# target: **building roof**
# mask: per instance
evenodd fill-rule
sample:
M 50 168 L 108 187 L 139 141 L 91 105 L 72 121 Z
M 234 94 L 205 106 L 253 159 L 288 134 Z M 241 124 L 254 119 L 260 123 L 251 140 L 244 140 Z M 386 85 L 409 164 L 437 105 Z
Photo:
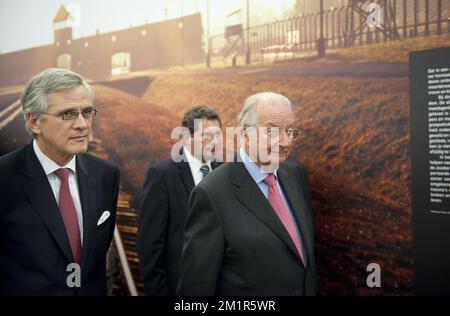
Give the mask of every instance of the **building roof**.
M 53 23 L 57 23 L 60 22 L 65 21 L 69 18 L 70 14 L 67 10 L 64 5 L 61 5 L 53 21 Z

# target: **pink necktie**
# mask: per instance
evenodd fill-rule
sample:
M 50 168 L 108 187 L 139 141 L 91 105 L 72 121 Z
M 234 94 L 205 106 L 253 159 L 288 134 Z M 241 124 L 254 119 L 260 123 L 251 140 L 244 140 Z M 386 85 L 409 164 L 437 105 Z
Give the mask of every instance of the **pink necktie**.
M 306 266 L 303 253 L 300 245 L 299 238 L 298 234 L 291 217 L 288 209 L 282 198 L 277 186 L 277 183 L 274 174 L 270 174 L 264 179 L 264 183 L 268 186 L 268 200 L 270 204 L 275 211 L 281 221 L 289 234 L 295 245 L 299 253 L 304 266 Z
M 60 211 L 65 227 L 67 233 L 74 258 L 76 263 L 80 264 L 81 258 L 81 254 L 82 250 L 79 226 L 78 222 L 78 218 L 76 210 L 70 191 L 68 179 L 71 171 L 67 168 L 61 168 L 55 171 L 55 173 L 59 178 L 61 182 L 59 193 L 59 207 Z

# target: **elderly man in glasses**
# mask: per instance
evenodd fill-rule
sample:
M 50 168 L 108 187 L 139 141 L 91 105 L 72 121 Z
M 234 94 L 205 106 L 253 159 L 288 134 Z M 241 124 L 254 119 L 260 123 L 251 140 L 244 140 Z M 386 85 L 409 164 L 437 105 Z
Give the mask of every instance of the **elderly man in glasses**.
M 106 295 L 105 258 L 113 235 L 119 183 L 119 169 L 108 162 L 86 154 L 91 133 L 92 123 L 97 111 L 94 107 L 94 96 L 91 87 L 77 74 L 68 70 L 53 68 L 39 73 L 26 86 L 20 98 L 27 129 L 33 138 L 33 143 L 0 158 L 0 295 Z
M 219 295 L 272 296 L 291 295 L 298 296 L 315 294 L 315 264 L 313 246 L 313 222 L 310 204 L 311 197 L 305 170 L 297 161 L 288 157 L 294 141 L 299 136 L 299 130 L 293 127 L 295 120 L 290 101 L 282 95 L 270 92 L 265 92 L 248 97 L 239 115 L 241 146 L 237 154 L 238 161 L 225 163 L 196 187 L 192 191 L 189 202 L 189 211 L 185 226 L 183 251 L 180 264 L 180 276 L 177 290 L 179 295 Z

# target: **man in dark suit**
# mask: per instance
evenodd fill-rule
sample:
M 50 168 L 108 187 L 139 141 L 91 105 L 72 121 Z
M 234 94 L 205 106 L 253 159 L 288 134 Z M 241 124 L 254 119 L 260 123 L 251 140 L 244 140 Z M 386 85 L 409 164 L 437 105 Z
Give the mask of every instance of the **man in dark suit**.
M 33 143 L 0 158 L 0 295 L 106 295 L 105 258 L 113 235 L 119 182 L 119 169 L 110 163 L 85 153 L 88 147 L 93 117 L 96 113 L 92 89 L 79 75 L 64 69 L 51 68 L 44 71 L 33 78 L 24 89 L 21 99 L 27 129 L 33 137 Z
M 182 143 L 184 146 L 174 151 L 179 155 L 163 161 L 151 167 L 147 173 L 141 197 L 137 245 L 140 269 L 146 295 L 159 296 L 175 295 L 176 287 L 178 280 L 178 266 L 182 249 L 183 235 L 183 228 L 188 209 L 188 199 L 192 189 L 213 169 L 219 165 L 214 159 L 219 156 L 222 148 L 221 133 L 221 121 L 217 112 L 207 106 L 195 106 L 185 113 L 182 123 L 182 127 L 185 131 Z
M 239 116 L 241 128 L 241 147 L 236 155 L 238 161 L 225 163 L 193 190 L 189 202 L 189 211 L 185 226 L 183 251 L 180 263 L 180 274 L 177 295 L 223 295 L 227 296 L 240 295 L 252 296 L 273 295 L 315 295 L 315 264 L 313 248 L 313 222 L 310 204 L 311 199 L 305 170 L 298 162 L 288 156 L 293 143 L 300 131 L 293 127 L 294 119 L 290 101 L 284 96 L 270 92 L 255 94 L 247 99 Z

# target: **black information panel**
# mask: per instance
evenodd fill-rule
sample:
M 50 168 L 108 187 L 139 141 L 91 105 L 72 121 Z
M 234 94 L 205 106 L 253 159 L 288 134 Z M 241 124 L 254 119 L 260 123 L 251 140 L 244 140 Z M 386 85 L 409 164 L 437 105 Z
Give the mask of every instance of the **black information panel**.
M 450 47 L 417 52 L 411 52 L 410 57 L 410 97 L 411 131 L 412 180 L 413 235 L 414 245 L 415 289 L 416 295 L 450 295 Z

